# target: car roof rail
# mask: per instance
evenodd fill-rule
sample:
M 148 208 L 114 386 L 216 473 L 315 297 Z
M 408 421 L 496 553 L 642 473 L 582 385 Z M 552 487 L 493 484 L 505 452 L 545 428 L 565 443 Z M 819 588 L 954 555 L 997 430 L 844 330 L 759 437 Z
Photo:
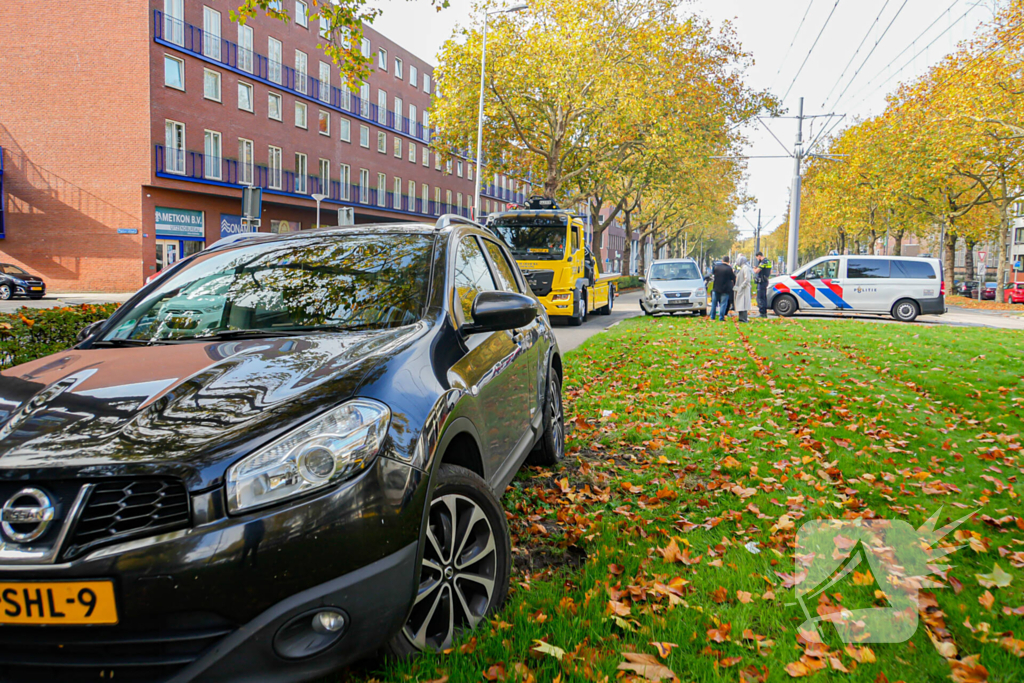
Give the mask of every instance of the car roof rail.
M 454 224 L 459 224 L 466 225 L 483 229 L 484 226 L 468 218 L 455 214 L 445 214 L 440 217 L 436 223 L 435 230 L 439 231 L 447 228 Z
M 271 233 L 250 232 L 245 233 L 237 233 L 220 239 L 204 249 L 204 251 L 211 250 L 245 240 L 267 235 Z

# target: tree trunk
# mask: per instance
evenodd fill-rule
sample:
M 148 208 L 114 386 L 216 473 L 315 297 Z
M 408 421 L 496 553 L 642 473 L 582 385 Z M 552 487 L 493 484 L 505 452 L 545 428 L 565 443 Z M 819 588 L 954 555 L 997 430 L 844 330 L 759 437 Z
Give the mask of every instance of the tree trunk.
M 1000 233 L 998 241 L 998 255 L 996 281 L 997 283 L 996 302 L 1004 302 L 1004 283 L 1007 261 L 1006 255 L 1007 251 L 1008 232 L 1012 223 L 1010 212 L 1011 202 L 1004 202 L 1001 212 Z
M 623 257 L 620 274 L 624 276 L 632 275 L 630 266 L 631 262 L 632 238 L 631 211 L 624 211 L 624 220 L 623 225 L 626 234 L 623 249 Z
M 892 255 L 897 256 L 902 256 L 902 240 L 904 236 L 905 229 L 901 229 L 901 230 L 891 233 L 894 240 Z
M 952 295 L 954 291 L 955 269 L 955 260 L 957 237 L 951 230 L 952 225 L 948 223 L 946 231 L 945 238 L 946 243 L 943 249 L 944 273 L 944 277 L 947 293 Z
M 547 166 L 543 192 L 544 197 L 550 199 L 554 199 L 561 182 L 558 166 L 558 152 L 547 158 Z
M 975 280 L 976 276 L 973 251 L 977 243 L 976 241 L 965 240 L 966 247 L 965 260 L 965 281 L 971 281 Z

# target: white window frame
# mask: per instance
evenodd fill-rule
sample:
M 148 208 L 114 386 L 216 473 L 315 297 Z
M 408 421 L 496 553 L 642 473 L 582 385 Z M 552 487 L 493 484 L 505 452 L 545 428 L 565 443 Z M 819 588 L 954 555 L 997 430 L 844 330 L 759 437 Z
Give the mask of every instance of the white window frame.
M 393 137 L 393 145 L 394 157 L 400 159 L 403 157 L 402 137 L 395 135 Z
M 222 77 L 219 71 L 204 68 L 204 99 L 222 103 L 221 94 Z M 215 77 L 216 81 L 216 97 L 211 97 L 207 90 L 208 78 L 211 76 Z
M 381 89 L 378 89 L 378 101 L 377 122 L 382 125 L 387 125 L 387 104 L 388 96 L 387 92 Z
M 462 178 L 463 177 L 464 165 L 462 160 L 458 160 L 456 163 L 457 177 Z
M 330 137 L 330 125 L 331 117 L 330 112 L 320 109 L 322 110 L 318 110 L 318 130 L 319 134 Z M 326 127 L 321 127 L 321 121 L 323 121 L 326 120 Z
M 340 120 L 339 129 L 339 140 L 347 143 L 351 143 L 351 121 L 347 118 L 343 116 Z
M 204 178 L 218 181 L 222 179 L 222 163 L 223 155 L 222 136 L 220 132 L 209 130 L 204 130 Z M 211 147 L 215 144 L 216 147 L 215 154 L 211 153 Z M 215 171 L 211 173 L 211 168 Z
M 365 119 L 370 119 L 370 85 L 365 81 L 361 83 L 360 90 L 360 115 Z
M 308 131 L 308 106 L 304 103 L 296 100 L 294 109 L 295 113 L 295 126 Z M 300 111 L 301 113 L 301 125 L 300 122 Z
M 203 47 L 203 55 L 209 58 L 219 61 L 221 60 L 221 13 L 209 7 L 204 6 Z
M 378 48 L 378 70 L 385 72 L 389 71 L 388 70 L 388 54 L 387 50 L 383 48 Z
M 295 20 L 298 25 L 308 29 L 308 6 L 305 0 L 295 0 Z
M 319 99 L 324 102 L 329 103 L 331 100 L 331 68 L 329 63 L 321 61 L 319 63 Z
M 408 158 L 409 162 L 415 164 L 417 161 L 417 147 L 415 143 L 409 142 L 408 146 L 409 150 Z
M 372 51 L 372 47 L 369 39 L 364 36 L 361 43 L 361 53 L 364 58 L 369 59 L 371 55 Z
M 473 163 L 467 163 L 466 172 L 467 176 L 467 180 L 473 181 L 474 165 Z
M 429 168 L 430 162 L 430 151 L 429 147 L 424 146 L 422 152 L 422 163 L 423 167 Z
M 325 39 L 329 39 L 329 25 L 324 17 L 320 17 L 318 21 L 318 34 L 321 38 Z
M 366 169 L 360 169 L 359 182 L 359 194 L 358 201 L 362 204 L 369 204 L 369 171 Z
M 404 130 L 402 123 L 404 104 L 404 100 L 399 96 L 394 97 L 394 114 L 395 116 L 394 127 L 400 131 Z
M 410 65 L 409 71 L 410 75 L 410 84 L 415 88 L 418 84 L 419 73 L 418 68 L 414 65 Z
M 303 51 L 295 49 L 295 90 L 306 95 L 308 88 L 308 55 Z
M 238 81 L 238 109 L 246 112 L 254 113 L 254 89 L 253 84 L 242 81 Z M 249 94 L 248 101 L 249 99 L 249 108 L 242 107 L 242 99 L 241 94 L 243 90 L 247 90 Z
M 410 124 L 409 133 L 415 135 L 415 127 L 418 122 L 417 120 L 418 116 L 418 109 L 416 105 L 410 102 L 409 107 L 409 116 Z
M 319 172 L 318 176 L 320 183 L 320 194 L 330 195 L 330 161 L 320 157 L 318 167 Z
M 429 209 L 429 185 L 424 182 L 421 186 L 421 196 L 422 202 L 421 213 L 427 213 Z
M 340 197 L 342 200 L 349 201 L 350 197 L 351 171 L 350 166 L 346 164 L 339 164 L 339 181 L 341 188 Z
M 431 86 L 431 76 L 427 73 L 422 73 L 422 89 L 425 94 L 430 94 Z
M 248 139 L 239 138 L 239 157 L 238 161 L 239 169 L 237 181 L 243 185 L 252 185 L 254 177 L 254 162 L 253 141 Z M 248 155 L 244 154 L 247 149 Z
M 186 167 L 185 159 L 186 141 L 186 128 L 183 122 L 165 119 L 165 159 L 164 168 L 165 172 L 175 174 L 184 175 Z
M 252 74 L 254 61 L 253 52 L 253 30 L 251 26 L 238 24 L 237 59 L 237 68 Z
M 370 147 L 370 134 L 369 127 L 365 125 L 360 125 L 360 146 L 369 149 Z
M 377 138 L 377 149 L 378 153 L 385 154 L 387 153 L 387 138 L 386 133 L 382 131 L 378 131 Z
M 378 173 L 377 192 L 377 207 L 386 207 L 387 177 L 385 173 Z
M 305 153 L 295 152 L 295 184 L 294 188 L 296 193 L 301 194 L 308 194 L 308 159 Z
M 283 47 L 281 41 L 272 37 L 268 37 L 268 79 L 275 84 L 283 84 Z
M 164 0 L 164 23 L 163 38 L 170 43 L 182 46 L 184 45 L 184 5 L 183 0 Z
M 268 118 L 272 120 L 281 121 L 283 120 L 283 98 L 281 94 L 270 91 L 268 94 Z M 276 99 L 277 105 L 277 116 L 274 116 L 273 108 L 271 106 L 271 102 Z
M 401 80 L 404 78 L 404 63 L 401 58 L 395 57 L 394 63 L 395 61 L 394 73 L 395 77 Z
M 164 66 L 164 87 L 178 90 L 184 93 L 185 89 L 185 65 L 184 60 L 165 53 Z M 180 75 L 181 86 L 171 84 L 168 82 L 167 73 L 167 65 L 169 61 L 177 65 Z
M 272 145 L 268 147 L 268 185 L 270 189 L 282 190 L 283 167 L 282 152 L 281 148 Z
M 409 211 L 415 211 L 415 203 L 417 196 L 417 185 L 415 180 L 409 180 L 408 183 L 408 196 L 410 200 L 410 204 Z
M 393 208 L 400 209 L 402 208 L 401 201 L 403 185 L 403 180 L 399 177 L 393 177 L 393 186 L 392 191 L 394 204 Z

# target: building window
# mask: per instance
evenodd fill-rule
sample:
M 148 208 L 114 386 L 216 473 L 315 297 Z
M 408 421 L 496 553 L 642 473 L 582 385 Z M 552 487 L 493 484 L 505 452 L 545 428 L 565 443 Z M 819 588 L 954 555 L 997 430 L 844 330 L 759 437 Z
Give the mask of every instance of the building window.
M 359 190 L 359 202 L 363 204 L 369 204 L 369 171 L 365 169 L 360 169 Z
M 339 139 L 344 142 L 351 142 L 351 123 L 346 117 L 342 117 L 339 124 L 340 132 Z
M 295 50 L 295 89 L 299 92 L 304 94 L 307 92 L 308 78 L 308 58 L 306 54 L 299 50 Z
M 386 154 L 386 134 L 379 131 L 377 135 L 377 149 L 379 153 Z
M 400 79 L 404 79 L 403 70 L 403 60 L 396 57 L 394 61 L 394 74 L 396 78 Z
M 292 225 L 287 220 L 270 220 L 270 227 L 271 233 L 278 234 L 285 234 L 292 231 Z
M 430 93 L 431 79 L 429 74 L 424 73 L 422 77 L 422 86 L 423 92 L 428 94 Z
M 386 206 L 386 174 L 382 173 L 378 173 L 377 194 L 377 205 L 381 207 Z
M 363 37 L 361 44 L 361 53 L 365 59 L 369 59 L 371 55 L 371 48 L 370 39 Z
M 436 213 L 440 213 L 441 197 L 441 190 L 439 187 L 435 187 L 434 205 L 434 209 Z
M 409 153 L 408 158 L 409 162 L 415 164 L 417 160 L 417 149 L 415 143 L 409 142 Z
M 441 158 L 439 153 L 435 152 L 434 155 L 434 164 L 435 170 L 440 171 L 442 166 Z
M 220 132 L 206 130 L 204 136 L 204 174 L 205 178 L 213 180 L 221 180 L 222 174 L 222 140 Z
M 308 28 L 308 7 L 305 0 L 296 0 L 295 5 L 295 20 L 298 25 Z
M 253 85 L 239 81 L 238 86 L 238 108 L 245 111 L 253 112 Z
M 207 57 L 219 61 L 221 58 L 221 16 L 220 12 L 204 6 L 204 17 L 203 46 L 202 53 Z
M 360 115 L 367 120 L 370 116 L 370 87 L 368 83 L 363 82 L 360 87 Z
M 370 148 L 370 132 L 368 127 L 364 125 L 360 125 L 360 143 L 361 147 L 366 148 Z
M 394 136 L 393 144 L 394 150 L 394 154 L 395 158 L 402 159 L 402 139 L 398 136 Z
M 330 34 L 330 26 L 328 21 L 324 17 L 320 17 L 318 23 L 318 30 L 320 38 L 328 39 Z
M 221 102 L 221 73 L 208 69 L 204 69 L 204 98 L 217 102 Z
M 409 204 L 408 209 L 411 211 L 415 211 L 416 193 L 416 181 L 409 180 L 408 189 Z
M 395 128 L 401 131 L 405 130 L 404 122 L 402 121 L 404 104 L 402 98 L 396 96 L 394 100 L 394 114 L 395 118 L 394 123 Z
M 340 198 L 346 201 L 350 200 L 350 166 L 342 164 L 339 169 L 340 194 Z
M 402 192 L 402 179 L 398 177 L 393 178 L 392 208 L 399 209 L 403 209 L 401 200 Z
M 456 162 L 457 175 L 459 178 L 463 177 L 463 162 L 464 161 L 460 160 Z
M 280 190 L 282 187 L 282 152 L 281 148 L 273 146 L 269 146 L 268 151 L 268 183 L 270 188 Z
M 429 202 L 429 186 L 424 183 L 421 187 L 421 201 L 422 205 L 419 210 L 424 213 L 428 212 Z
M 383 90 L 378 90 L 378 100 L 377 121 L 382 125 L 387 125 L 387 93 Z
M 163 37 L 167 41 L 180 46 L 184 46 L 184 17 L 183 0 L 164 0 L 164 26 Z
M 295 126 L 305 129 L 307 128 L 307 104 L 300 102 L 295 102 Z
M 321 158 L 319 161 L 319 193 L 321 194 L 330 195 L 330 164 L 329 160 Z
M 318 125 L 319 133 L 326 136 L 330 136 L 330 113 L 321 109 L 319 112 Z
M 183 60 L 167 55 L 165 55 L 165 86 L 184 91 L 185 87 L 184 80 L 184 64 Z
M 253 145 L 253 141 L 239 138 L 239 143 L 238 180 L 241 185 L 252 185 L 254 172 Z
M 462 193 L 457 193 L 457 207 L 459 212 L 461 213 L 463 205 L 463 197 Z
M 410 82 L 414 88 L 418 83 L 418 70 L 416 66 L 410 65 Z
M 295 192 L 303 194 L 307 193 L 307 158 L 305 154 L 301 153 L 295 153 Z
M 330 102 L 331 86 L 330 87 L 331 73 L 330 65 L 322 60 L 319 64 L 319 99 L 324 102 Z
M 238 24 L 238 38 L 237 65 L 239 69 L 247 72 L 252 73 L 253 69 L 253 29 L 249 26 Z
M 466 171 L 467 171 L 467 179 L 471 182 L 474 178 L 474 167 L 472 163 L 468 163 Z
M 422 150 L 422 165 L 425 167 L 429 167 L 430 156 L 430 152 L 429 148 L 425 147 Z
M 268 39 L 268 77 L 270 81 L 278 84 L 282 83 L 282 63 L 283 57 L 282 46 L 282 42 L 272 37 Z
M 415 127 L 417 123 L 417 107 L 413 104 L 409 104 L 409 116 L 410 124 L 409 133 L 415 135 Z
M 453 172 L 453 162 L 451 158 L 448 158 L 445 163 L 445 174 L 450 176 Z
M 165 170 L 169 173 L 183 174 L 185 170 L 185 124 L 166 119 L 165 124 Z
M 384 49 L 379 49 L 378 54 L 378 69 L 382 71 L 386 72 L 388 68 L 388 52 Z
M 281 121 L 283 113 L 282 96 L 277 93 L 270 92 L 268 95 L 268 117 L 274 120 Z

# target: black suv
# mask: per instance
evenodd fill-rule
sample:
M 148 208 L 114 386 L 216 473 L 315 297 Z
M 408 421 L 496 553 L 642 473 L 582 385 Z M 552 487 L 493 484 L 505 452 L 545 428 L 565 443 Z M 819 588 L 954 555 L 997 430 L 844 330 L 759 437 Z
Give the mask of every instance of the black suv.
M 88 327 L 76 348 L 2 372 L 0 379 L 0 681 L 294 681 L 312 679 L 382 648 L 400 656 L 449 646 L 456 632 L 474 627 L 505 600 L 510 574 L 510 539 L 499 497 L 525 460 L 555 466 L 563 454 L 562 361 L 548 320 L 504 246 L 478 225 L 446 216 L 435 225 L 380 226 L 250 237 L 215 246 L 180 262 L 134 296 L 110 320 Z
M 8 300 L 16 296 L 24 296 L 34 299 L 40 299 L 46 294 L 46 287 L 44 281 L 39 277 L 31 274 L 19 267 L 11 264 L 0 263 L 0 300 Z

